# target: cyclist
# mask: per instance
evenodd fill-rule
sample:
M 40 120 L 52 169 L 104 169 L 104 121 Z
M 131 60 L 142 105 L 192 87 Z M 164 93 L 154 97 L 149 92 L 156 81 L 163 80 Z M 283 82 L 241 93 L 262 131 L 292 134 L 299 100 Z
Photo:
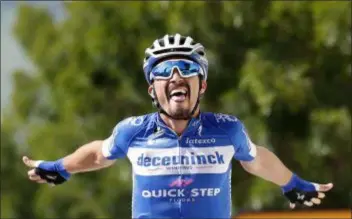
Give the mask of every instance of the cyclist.
M 271 152 L 267 148 L 253 144 L 242 122 L 234 116 L 225 114 L 200 111 L 199 102 L 207 87 L 208 63 L 204 47 L 191 38 L 176 34 L 165 36 L 157 40 L 146 50 L 143 68 L 146 80 L 149 84 L 148 93 L 159 112 L 127 118 L 117 124 L 112 133 L 107 139 L 94 141 L 84 145 L 71 154 L 55 161 L 36 161 L 23 156 L 23 162 L 32 169 L 28 171 L 29 179 L 40 183 L 60 184 L 67 181 L 72 174 L 76 173 L 101 169 L 112 165 L 116 159 L 128 157 L 133 167 L 133 183 L 132 218 L 231 218 L 231 162 L 233 158 L 241 163 L 244 169 L 250 173 L 280 186 L 284 194 L 288 199 L 292 209 L 297 203 L 311 206 L 320 204 L 326 192 L 333 188 L 333 183 L 321 184 L 305 181 L 291 171 Z

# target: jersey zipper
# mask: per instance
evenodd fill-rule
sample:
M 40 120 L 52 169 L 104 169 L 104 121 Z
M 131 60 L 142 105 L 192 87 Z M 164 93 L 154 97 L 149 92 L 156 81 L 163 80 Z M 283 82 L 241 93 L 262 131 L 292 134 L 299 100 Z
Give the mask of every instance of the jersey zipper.
M 178 154 L 179 158 L 180 166 L 181 167 L 181 157 L 180 150 L 181 152 L 180 147 L 181 149 L 180 144 L 181 140 L 183 136 L 183 134 L 182 134 L 179 136 L 175 131 L 170 128 L 166 126 L 167 130 L 168 129 L 176 136 L 177 140 L 177 144 Z M 182 211 L 182 197 L 179 197 L 178 201 L 179 211 L 179 218 L 183 218 Z M 181 168 L 180 168 L 178 168 L 178 177 L 179 177 L 181 181 L 181 185 L 182 184 L 183 176 L 181 170 Z

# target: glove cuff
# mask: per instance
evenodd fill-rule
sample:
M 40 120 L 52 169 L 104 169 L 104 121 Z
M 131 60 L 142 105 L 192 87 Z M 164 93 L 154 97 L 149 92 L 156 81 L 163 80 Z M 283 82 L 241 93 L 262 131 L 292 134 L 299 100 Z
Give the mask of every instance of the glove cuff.
M 56 161 L 55 160 L 54 167 L 55 165 L 55 170 L 60 173 L 60 175 L 66 179 L 67 181 L 70 177 L 72 175 L 68 172 L 67 171 L 64 166 L 63 163 L 63 159 L 64 158 L 60 159 Z
M 285 193 L 292 190 L 292 189 L 296 187 L 297 182 L 301 180 L 297 175 L 293 173 L 293 174 L 290 180 L 286 185 L 282 186 L 281 187 L 282 191 Z

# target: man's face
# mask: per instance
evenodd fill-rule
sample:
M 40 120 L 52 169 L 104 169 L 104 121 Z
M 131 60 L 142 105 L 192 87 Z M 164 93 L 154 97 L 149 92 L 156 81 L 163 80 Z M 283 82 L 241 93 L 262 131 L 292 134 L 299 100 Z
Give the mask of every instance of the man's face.
M 199 94 L 199 76 L 195 76 L 187 78 L 183 78 L 179 73 L 177 68 L 174 68 L 172 77 L 169 79 L 158 79 L 154 80 L 153 84 L 149 88 L 149 93 L 151 93 L 154 85 L 155 93 L 161 107 L 171 116 L 175 118 L 181 118 L 188 117 L 195 105 Z M 201 92 L 203 93 L 206 88 L 206 82 L 202 81 L 201 85 L 202 87 Z

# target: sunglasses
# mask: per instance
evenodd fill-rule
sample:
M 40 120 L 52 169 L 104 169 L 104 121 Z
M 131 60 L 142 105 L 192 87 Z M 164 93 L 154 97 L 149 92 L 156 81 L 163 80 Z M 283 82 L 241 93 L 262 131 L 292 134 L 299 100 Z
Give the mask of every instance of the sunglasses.
M 175 68 L 177 68 L 179 72 L 182 77 L 187 78 L 194 76 L 200 75 L 204 76 L 204 73 L 200 65 L 194 61 L 182 59 L 177 59 L 173 60 L 170 60 L 164 61 L 155 66 L 151 71 L 150 78 L 151 82 L 154 79 L 170 79 L 172 76 Z

